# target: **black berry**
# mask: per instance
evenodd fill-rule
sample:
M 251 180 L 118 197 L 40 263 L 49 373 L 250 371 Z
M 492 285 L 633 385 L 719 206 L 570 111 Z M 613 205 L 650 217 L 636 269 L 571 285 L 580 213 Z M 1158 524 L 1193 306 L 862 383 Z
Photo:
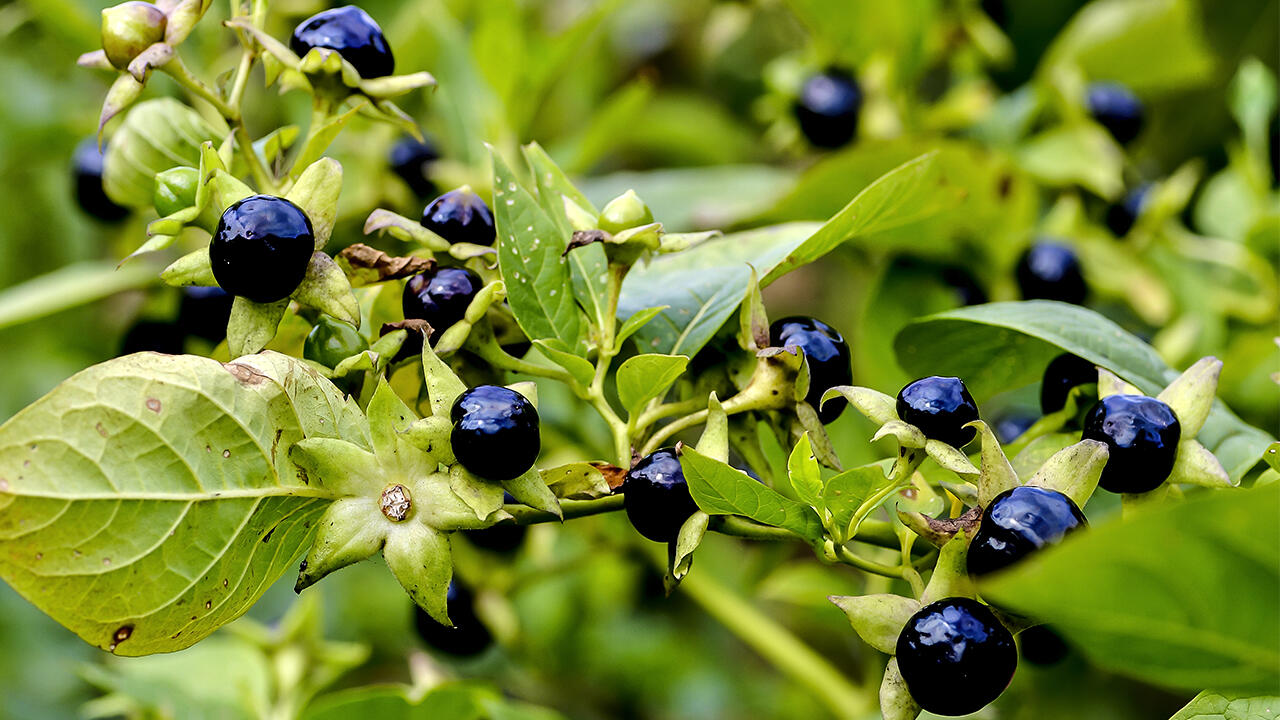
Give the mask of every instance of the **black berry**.
M 109 222 L 121 220 L 129 214 L 129 209 L 115 203 L 106 195 L 102 182 L 104 163 L 104 155 L 99 149 L 96 139 L 91 137 L 83 140 L 77 145 L 72 159 L 75 195 L 78 204 L 83 211 L 96 218 Z
M 1011 411 L 995 420 L 992 424 L 992 428 L 999 442 L 1007 444 L 1013 442 L 1031 427 L 1039 417 L 1029 411 L 1021 410 Z
M 814 146 L 825 148 L 838 148 L 850 142 L 856 134 L 859 113 L 863 99 L 863 94 L 856 80 L 848 72 L 838 69 L 830 69 L 811 77 L 805 82 L 793 107 L 794 114 L 803 133 Z
M 682 524 L 698 509 L 691 496 L 678 458 L 674 449 L 660 449 L 640 460 L 627 474 L 621 487 L 627 516 L 640 535 L 657 542 L 675 542 Z
M 1065 658 L 1070 649 L 1062 637 L 1046 625 L 1037 625 L 1022 631 L 1018 637 L 1022 658 L 1033 664 L 1043 666 L 1050 666 L 1056 664 Z
M 492 246 L 496 238 L 495 224 L 491 210 L 479 196 L 468 190 L 455 190 L 443 194 L 427 205 L 423 212 L 421 224 L 450 243 L 470 243 L 479 245 Z
M 406 284 L 402 296 L 402 307 L 405 319 L 424 319 L 431 327 L 430 341 L 434 344 L 446 330 L 464 318 L 468 306 L 482 287 L 481 279 L 469 270 L 454 268 L 446 268 L 420 274 L 409 279 Z
M 1115 83 L 1097 82 L 1090 85 L 1086 92 L 1086 104 L 1090 115 L 1101 125 L 1121 144 L 1127 143 L 1137 137 L 1143 127 L 1144 119 L 1144 109 L 1140 100 L 1125 86 Z
M 468 390 L 458 397 L 451 409 L 452 430 L 451 441 L 453 451 L 459 463 L 474 475 L 491 480 L 509 480 L 520 476 L 530 469 L 536 460 L 541 448 L 539 416 L 532 403 L 521 394 L 504 387 L 483 384 Z
M 234 297 L 219 287 L 188 286 L 184 288 L 179 308 L 178 324 L 188 333 L 216 343 L 225 337 Z
M 368 349 L 368 343 L 353 326 L 348 323 L 326 316 L 321 316 L 305 339 L 303 356 L 307 359 L 332 368 L 347 358 Z
M 394 72 L 394 57 L 379 25 L 361 8 L 350 5 L 321 12 L 307 19 L 297 26 L 290 40 L 290 47 L 298 56 L 304 56 L 313 48 L 326 48 L 336 51 L 355 68 L 362 78 L 372 78 L 390 75 Z
M 1170 407 L 1158 399 L 1137 395 L 1113 395 L 1101 399 L 1086 416 L 1082 438 L 1104 442 L 1108 446 L 1109 456 L 1099 481 L 1101 487 L 1112 492 L 1141 493 L 1157 489 L 1167 478 L 1174 467 L 1181 430 L 1180 423 Z
M 1098 371 L 1094 364 L 1070 353 L 1064 353 L 1054 358 L 1047 366 L 1042 381 L 1040 395 L 1041 410 L 1045 415 L 1064 409 L 1068 395 L 1072 389 L 1078 386 L 1098 383 Z
M 448 627 L 437 622 L 418 606 L 414 606 L 415 617 L 414 622 L 418 635 L 427 646 L 446 654 L 461 657 L 474 656 L 486 650 L 492 643 L 492 636 L 487 628 L 476 615 L 472 593 L 455 579 L 450 585 L 447 594 L 447 613 L 454 627 Z
M 1029 248 L 1022 256 L 1016 268 L 1016 278 L 1023 298 L 1055 300 L 1080 305 L 1086 297 L 1087 288 L 1079 260 L 1072 248 L 1052 242 L 1041 241 Z
M 394 173 L 405 182 L 416 196 L 423 197 L 433 195 L 437 190 L 429 175 L 429 165 L 440 158 L 438 150 L 429 142 L 421 141 L 406 135 L 393 145 L 389 154 L 389 164 Z
M 515 552 L 522 544 L 527 534 L 527 526 L 511 524 L 504 524 L 478 530 L 466 531 L 465 535 L 470 542 L 477 547 L 497 553 L 507 554 Z M 515 498 L 508 493 L 504 493 L 504 503 L 511 504 L 516 502 Z
M 968 551 L 967 565 L 970 575 L 978 576 L 1000 570 L 1017 562 L 1030 553 L 1045 546 L 1059 542 L 1066 534 L 1084 526 L 1086 522 L 1082 512 L 1070 498 L 1057 491 L 1031 486 L 1021 486 L 1006 491 L 996 496 L 984 511 L 978 532 L 974 536 Z
M 940 274 L 943 281 L 955 290 L 959 301 L 963 306 L 979 305 L 988 302 L 988 295 L 975 276 L 965 268 L 953 265 L 943 267 Z
M 927 605 L 909 619 L 897 641 L 896 656 L 900 672 L 913 699 L 924 709 L 935 714 L 952 716 L 972 713 L 994 701 L 1008 686 L 1016 669 L 1017 653 L 1013 637 L 987 607 L 971 599 L 952 597 Z
M 1151 184 L 1143 184 L 1128 192 L 1121 201 L 1110 206 L 1107 211 L 1106 218 L 1106 225 L 1116 237 L 1126 237 L 1141 215 L 1148 199 L 1151 188 Z
M 290 201 L 276 196 L 256 195 L 234 203 L 222 214 L 210 245 L 209 251 L 214 277 L 226 292 L 260 303 L 274 302 L 289 296 L 302 281 L 314 249 L 314 235 L 311 222 L 304 212 Z
M 158 321 L 144 320 L 136 323 L 124 336 L 121 343 L 120 356 L 140 352 L 156 352 L 173 355 L 182 354 L 184 350 L 185 334 L 179 326 L 173 323 Z
M 803 351 L 809 367 L 810 386 L 805 400 L 817 411 L 823 394 L 830 388 L 852 383 L 851 359 L 850 348 L 840 333 L 826 323 L 810 317 L 793 316 L 778 320 L 771 324 L 769 332 L 771 346 L 790 348 L 797 347 Z M 818 414 L 823 423 L 830 423 L 840 416 L 847 404 L 842 398 L 836 398 L 827 403 Z
M 975 429 L 962 426 L 979 418 L 977 405 L 962 381 L 956 377 L 929 376 L 915 381 L 904 387 L 897 396 L 896 408 L 900 419 L 920 429 L 927 438 L 938 440 L 956 447 L 962 447 L 973 439 L 976 433 Z

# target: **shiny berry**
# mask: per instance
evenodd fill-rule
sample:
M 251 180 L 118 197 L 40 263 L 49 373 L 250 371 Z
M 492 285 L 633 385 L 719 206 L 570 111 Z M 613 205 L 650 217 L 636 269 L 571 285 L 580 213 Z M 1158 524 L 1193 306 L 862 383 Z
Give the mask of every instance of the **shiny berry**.
M 898 638 L 895 654 L 901 674 L 913 699 L 924 709 L 935 714 L 951 716 L 968 714 L 979 710 L 998 698 L 1011 682 L 1017 663 L 1017 653 L 1013 637 L 986 606 L 968 598 L 952 597 L 927 605 L 910 618 Z
M 288 297 L 302 281 L 314 249 L 315 239 L 311 222 L 304 212 L 290 201 L 276 196 L 255 195 L 232 204 L 221 216 L 209 248 L 213 274 L 219 285 L 227 292 L 260 303 L 270 303 Z
M 225 338 L 234 297 L 219 287 L 188 286 L 183 288 L 178 317 L 178 323 L 186 332 L 215 343 Z
M 976 431 L 972 428 L 964 428 L 965 424 L 979 419 L 978 407 L 962 381 L 956 377 L 929 376 L 910 383 L 898 393 L 896 407 L 898 415 L 901 420 L 919 428 L 927 438 L 934 439 L 961 448 L 975 437 Z
M 978 532 L 974 536 L 968 550 L 967 565 L 970 575 L 978 576 L 1000 570 L 1017 562 L 1030 553 L 1045 546 L 1059 542 L 1065 535 L 1085 525 L 1085 518 L 1075 502 L 1061 492 L 1032 486 L 1021 486 L 999 493 L 984 511 Z
M 83 140 L 77 145 L 72 159 L 75 194 L 77 202 L 82 210 L 93 217 L 106 221 L 117 221 L 129 215 L 129 209 L 115 203 L 106 195 L 102 182 L 104 163 L 104 155 L 99 149 L 96 139 L 91 137 Z
M 1137 395 L 1113 395 L 1101 399 L 1085 418 L 1083 438 L 1105 442 L 1110 453 L 1099 481 L 1099 486 L 1112 492 L 1141 493 L 1156 489 L 1167 479 L 1174 465 L 1181 431 L 1180 422 L 1170 407 L 1158 399 Z
M 459 463 L 474 475 L 491 480 L 509 480 L 520 476 L 533 467 L 541 448 L 539 417 L 534 405 L 520 393 L 501 386 L 483 385 L 467 390 L 458 397 L 451 409 L 452 430 L 451 441 L 453 451 Z
M 624 505 L 629 521 L 641 535 L 656 542 L 672 542 L 676 540 L 681 526 L 698 509 L 690 494 L 681 465 L 674 449 L 660 449 L 640 460 L 626 475 L 621 490 L 624 494 Z
M 324 48 L 336 51 L 355 68 L 362 78 L 372 78 L 390 75 L 394 72 L 394 57 L 379 25 L 361 8 L 349 5 L 318 13 L 299 24 L 290 39 L 290 47 L 298 56 L 304 56 L 313 48 Z
M 1070 649 L 1062 637 L 1048 626 L 1044 625 L 1037 625 L 1023 631 L 1019 634 L 1018 639 L 1022 658 L 1035 665 L 1044 666 L 1055 665 L 1066 657 Z
M 185 334 L 179 326 L 173 323 L 148 320 L 143 320 L 136 323 L 124 336 L 121 343 L 120 356 L 140 352 L 155 352 L 173 355 L 184 353 Z
M 429 166 L 440 158 L 438 150 L 430 142 L 418 140 L 406 135 L 393 145 L 389 154 L 389 164 L 394 173 L 404 181 L 415 195 L 423 197 L 435 194 L 437 188 L 429 176 Z
M 1143 127 L 1144 119 L 1144 109 L 1140 100 L 1126 87 L 1116 83 L 1099 82 L 1090 84 L 1086 92 L 1086 105 L 1091 116 L 1111 134 L 1121 144 L 1127 143 L 1137 137 Z
M 824 393 L 832 387 L 852 384 L 851 358 L 849 346 L 840 333 L 826 323 L 810 317 L 792 316 L 775 321 L 770 327 L 770 344 L 775 347 L 798 348 L 802 350 L 809 366 L 810 386 L 805 401 L 817 411 Z M 823 424 L 833 422 L 843 411 L 847 402 L 841 398 L 836 398 L 827 403 L 818 413 Z
M 455 190 L 443 194 L 427 205 L 423 212 L 421 224 L 450 243 L 469 243 L 487 246 L 492 246 L 496 238 L 495 224 L 491 210 L 479 196 L 468 190 Z
M 1080 305 L 1086 297 L 1087 290 L 1080 263 L 1074 251 L 1067 246 L 1042 240 L 1024 252 L 1016 268 L 1016 278 L 1023 298 L 1055 300 Z
M 527 534 L 527 526 L 511 524 L 504 524 L 478 530 L 465 531 L 466 539 L 477 547 L 497 553 L 507 554 L 515 552 L 522 544 Z M 504 503 L 511 504 L 516 502 L 515 498 L 509 493 L 504 493 Z
M 1046 368 L 1041 385 L 1040 398 L 1041 410 L 1045 415 L 1064 409 L 1069 392 L 1077 386 L 1098 383 L 1098 372 L 1095 364 L 1069 353 L 1064 353 L 1054 358 Z
M 486 650 L 492 643 L 492 637 L 486 626 L 480 621 L 475 612 L 473 594 L 458 581 L 454 579 L 447 592 L 447 613 L 454 626 L 450 627 L 438 623 L 419 607 L 414 607 L 414 624 L 420 638 L 428 646 L 445 654 L 461 657 L 474 656 Z
M 802 132 L 814 146 L 825 148 L 838 148 L 850 142 L 856 134 L 859 113 L 864 97 L 857 82 L 848 72 L 838 69 L 830 69 L 810 77 L 804 84 L 793 110 Z
M 1127 236 L 1141 215 L 1149 197 L 1151 184 L 1143 184 L 1128 192 L 1121 201 L 1110 206 L 1107 211 L 1106 218 L 1106 224 L 1115 236 L 1121 238 Z
M 305 339 L 303 354 L 304 358 L 328 367 L 333 368 L 344 359 L 368 349 L 368 344 L 364 337 L 351 324 L 326 316 L 321 316 Z
M 466 310 L 482 286 L 481 279 L 469 270 L 454 268 L 445 268 L 420 274 L 408 279 L 402 295 L 402 307 L 405 319 L 424 319 L 431 327 L 430 341 L 434 344 L 446 330 L 464 318 Z

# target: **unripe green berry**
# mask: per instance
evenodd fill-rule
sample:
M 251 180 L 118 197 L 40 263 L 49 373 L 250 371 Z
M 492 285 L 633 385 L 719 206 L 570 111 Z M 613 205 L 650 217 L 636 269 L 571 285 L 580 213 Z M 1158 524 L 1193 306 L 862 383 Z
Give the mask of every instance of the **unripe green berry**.
M 133 0 L 102 10 L 102 45 L 109 62 L 118 69 L 125 70 L 132 61 L 148 47 L 164 39 L 167 21 L 166 13 L 152 3 Z
M 193 206 L 195 203 L 199 177 L 199 172 L 195 168 L 180 166 L 156 174 L 153 198 L 154 207 L 162 218 Z
M 654 217 L 651 211 L 632 189 L 610 201 L 601 212 L 598 221 L 598 228 L 614 235 L 628 229 L 654 223 Z

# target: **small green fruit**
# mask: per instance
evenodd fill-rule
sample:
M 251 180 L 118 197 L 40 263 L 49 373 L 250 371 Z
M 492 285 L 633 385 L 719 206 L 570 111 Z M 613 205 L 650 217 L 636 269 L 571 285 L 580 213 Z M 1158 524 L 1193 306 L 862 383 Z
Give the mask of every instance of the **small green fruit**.
M 654 223 L 654 217 L 651 211 L 633 190 L 629 190 L 611 201 L 605 207 L 598 218 L 598 228 L 614 235 L 628 229 Z
M 167 21 L 167 14 L 152 3 L 135 0 L 104 9 L 102 13 L 102 45 L 109 62 L 118 69 L 125 70 L 133 59 L 150 46 L 164 39 Z
M 199 172 L 195 168 L 180 166 L 164 171 L 156 175 L 153 202 L 156 210 L 162 218 L 195 205 L 197 188 L 199 181 Z

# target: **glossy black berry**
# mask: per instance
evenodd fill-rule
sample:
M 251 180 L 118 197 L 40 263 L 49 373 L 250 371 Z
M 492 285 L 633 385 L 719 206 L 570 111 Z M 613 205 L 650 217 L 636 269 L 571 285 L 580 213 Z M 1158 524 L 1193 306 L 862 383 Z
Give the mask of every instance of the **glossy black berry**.
M 940 275 L 943 281 L 954 289 L 961 305 L 966 306 L 985 304 L 989 299 L 987 294 L 975 276 L 966 269 L 959 266 L 944 266 L 941 270 Z
M 676 540 L 681 526 L 698 509 L 691 496 L 675 449 L 661 449 L 639 460 L 626 475 L 621 490 L 624 494 L 624 504 L 629 521 L 641 535 L 656 542 L 672 542 Z
M 1072 389 L 1078 386 L 1098 383 L 1098 372 L 1096 366 L 1090 362 L 1068 352 L 1054 358 L 1046 368 L 1041 385 L 1040 398 L 1041 410 L 1045 415 L 1064 409 L 1068 395 Z
M 91 137 L 80 142 L 75 149 L 72 160 L 75 195 L 78 204 L 83 211 L 94 217 L 108 222 L 121 220 L 129 214 L 129 209 L 115 203 L 106 195 L 102 182 L 104 163 L 104 155 L 99 149 L 96 139 Z
M 838 148 L 850 142 L 855 136 L 858 124 L 858 116 L 863 100 L 863 94 L 856 80 L 848 72 L 838 69 L 830 69 L 811 77 L 805 82 L 793 107 L 794 113 L 801 130 L 812 145 L 824 148 Z
M 1007 444 L 1013 442 L 1031 427 L 1039 417 L 1029 411 L 1017 410 L 997 418 L 992 424 L 992 429 L 999 442 Z
M 1072 248 L 1053 242 L 1043 241 L 1035 244 L 1023 254 L 1016 268 L 1016 279 L 1024 299 L 1045 299 L 1081 305 L 1087 294 L 1087 288 L 1079 260 Z
M 1101 399 L 1087 415 L 1082 437 L 1107 443 L 1109 456 L 1099 481 L 1101 487 L 1112 492 L 1141 493 L 1156 489 L 1167 479 L 1174 465 L 1181 431 L 1180 423 L 1170 407 L 1160 400 L 1140 395 L 1113 395 Z
M 219 287 L 188 286 L 183 288 L 179 309 L 178 324 L 188 333 L 215 343 L 225 338 L 234 297 Z
M 1066 657 L 1070 649 L 1062 637 L 1048 626 L 1044 625 L 1037 625 L 1023 631 L 1019 634 L 1018 639 L 1022 658 L 1035 665 L 1046 666 L 1055 665 Z
M 452 430 L 451 441 L 453 451 L 459 463 L 474 475 L 490 480 L 509 480 L 520 476 L 530 469 L 536 460 L 541 448 L 539 416 L 532 403 L 520 393 L 501 386 L 483 385 L 468 390 L 458 397 L 451 409 Z
M 468 306 L 482 287 L 481 279 L 469 270 L 455 268 L 445 268 L 420 274 L 408 280 L 402 293 L 402 307 L 405 319 L 424 319 L 432 328 L 430 339 L 433 345 L 445 331 L 464 318 Z
M 769 326 L 770 346 L 787 348 L 798 347 L 803 351 L 809 367 L 810 377 L 810 386 L 805 401 L 817 411 L 824 392 L 833 387 L 852 384 L 851 358 L 849 346 L 840 333 L 822 321 L 810 317 L 792 316 L 775 321 Z M 828 402 L 819 412 L 819 417 L 823 423 L 830 423 L 840 416 L 847 404 L 841 397 Z
M 935 714 L 951 716 L 973 713 L 994 701 L 1009 685 L 1016 669 L 1017 653 L 1013 637 L 987 607 L 971 599 L 952 597 L 927 605 L 910 618 L 898 638 L 895 654 L 901 674 L 913 699 L 924 709 Z
M 929 376 L 910 383 L 901 390 L 897 397 L 896 409 L 900 419 L 920 429 L 927 438 L 938 440 L 956 447 L 962 447 L 974 438 L 976 431 L 972 428 L 964 428 L 965 424 L 979 419 L 977 405 L 962 381 L 956 377 Z
M 436 188 L 429 175 L 429 166 L 441 157 L 435 146 L 427 141 L 420 141 L 410 136 L 405 136 L 393 145 L 389 154 L 389 164 L 394 173 L 405 182 L 416 196 L 423 197 L 435 194 Z
M 326 316 L 320 316 L 304 341 L 304 358 L 328 367 L 333 368 L 344 359 L 368 349 L 368 343 L 355 327 L 345 322 Z
M 492 246 L 496 238 L 495 224 L 491 210 L 479 196 L 468 190 L 455 190 L 443 194 L 427 205 L 423 212 L 421 224 L 450 243 L 469 243 L 487 246 Z
M 1045 546 L 1059 542 L 1065 535 L 1085 525 L 1085 518 L 1075 502 L 1061 492 L 1032 486 L 1020 486 L 1001 493 L 995 497 L 984 511 L 979 528 L 970 545 L 967 557 L 967 568 L 971 575 L 978 576 L 1000 570 L 1017 562 L 1030 553 Z
M 446 654 L 459 657 L 474 656 L 486 650 L 492 643 L 492 637 L 486 626 L 480 621 L 475 612 L 473 594 L 456 579 L 450 584 L 447 594 L 447 613 L 454 627 L 448 627 L 437 622 L 418 606 L 414 606 L 414 624 L 420 638 L 429 647 Z
M 122 339 L 119 355 L 126 355 L 139 352 L 156 352 L 173 355 L 182 354 L 184 350 L 185 334 L 181 328 L 173 323 L 148 320 L 141 320 L 129 329 Z
M 311 222 L 304 212 L 290 201 L 276 196 L 256 195 L 234 203 L 222 214 L 209 248 L 213 274 L 220 287 L 229 293 L 260 303 L 270 303 L 288 297 L 302 281 L 314 249 L 314 235 Z
M 361 8 L 354 6 L 345 6 L 318 13 L 299 24 L 290 39 L 290 47 L 298 56 L 304 56 L 313 48 L 326 48 L 336 51 L 355 68 L 362 78 L 372 78 L 390 75 L 394 72 L 394 57 L 379 25 Z
M 506 554 L 513 553 L 522 545 L 528 530 L 527 526 L 510 524 L 504 524 L 478 530 L 473 530 L 464 532 L 467 538 L 473 545 L 492 552 Z M 511 504 L 516 502 L 515 498 L 509 493 L 504 493 L 504 503 Z
M 1151 188 L 1151 184 L 1143 184 L 1128 192 L 1121 201 L 1110 206 L 1107 211 L 1106 218 L 1106 225 L 1116 237 L 1125 237 L 1133 227 L 1142 213 L 1148 199 Z
M 1112 135 L 1119 143 L 1124 144 L 1136 138 L 1142 129 L 1144 121 L 1144 109 L 1140 100 L 1126 87 L 1116 83 L 1099 82 L 1090 84 L 1086 92 L 1086 104 L 1090 115 Z

